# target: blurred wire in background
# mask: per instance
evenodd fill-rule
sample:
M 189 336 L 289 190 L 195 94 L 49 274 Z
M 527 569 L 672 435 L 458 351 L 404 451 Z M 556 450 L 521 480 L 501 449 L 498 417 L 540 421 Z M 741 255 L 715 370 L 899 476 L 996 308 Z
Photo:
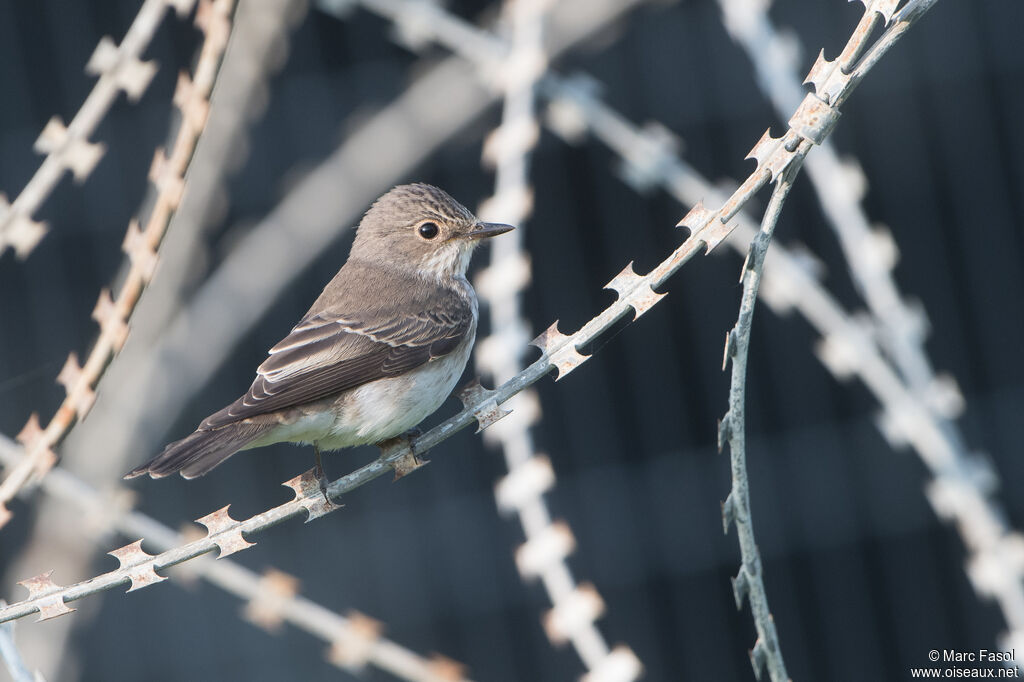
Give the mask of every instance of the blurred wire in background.
M 64 465 L 100 489 L 248 385 L 250 371 L 344 260 L 350 228 L 373 197 L 400 181 L 429 180 L 471 205 L 491 193 L 492 178 L 478 165 L 485 135 L 499 123 L 498 93 L 474 67 L 431 45 L 438 25 L 409 10 L 394 24 L 348 2 L 342 19 L 306 5 L 242 0 L 190 182 L 124 351 L 99 388 L 95 409 L 60 449 Z M 990 453 L 977 469 L 979 485 L 1002 478 L 1008 526 L 1022 526 L 1021 463 L 1014 455 L 1024 401 L 1019 300 L 1024 291 L 1021 56 L 1012 33 L 1024 18 L 1014 2 L 940 3 L 868 78 L 847 106 L 832 140 L 841 154 L 855 154 L 870 185 L 862 203 L 867 222 L 890 225 L 894 240 L 847 238 L 840 249 L 808 184 L 798 180 L 771 248 L 806 243 L 822 283 L 846 310 L 858 311 L 871 286 L 849 276 L 842 252 L 894 263 L 897 290 L 920 300 L 931 326 L 916 329 L 933 366 L 956 377 L 966 410 L 957 423 L 970 450 Z M 672 295 L 565 381 L 538 384 L 546 415 L 534 432 L 560 479 L 547 500 L 573 527 L 577 548 L 569 564 L 598 587 L 607 610 L 600 627 L 610 642 L 628 642 L 652 679 L 749 679 L 752 624 L 733 604 L 734 541 L 720 534 L 719 504 L 729 490 L 726 461 L 714 455 L 715 421 L 726 405 L 720 341 L 736 315 L 738 261 L 696 260 L 671 284 Z M 747 407 L 751 492 L 768 589 L 793 679 L 902 679 L 934 649 L 993 649 L 1008 623 L 973 590 L 986 566 L 965 574 L 963 542 L 929 508 L 950 500 L 933 486 L 925 498 L 925 468 L 875 429 L 876 401 L 857 384 L 839 384 L 811 355 L 818 334 L 797 317 L 772 317 L 765 306 L 755 318 Z M 533 269 L 523 314 L 537 328 L 561 317 L 561 329 L 575 329 L 607 303 L 595 293 L 631 259 L 643 273 L 683 239 L 672 227 L 689 207 L 656 192 L 670 148 L 710 179 L 747 175 L 743 155 L 775 116 L 740 46 L 736 2 L 622 3 L 557 2 L 548 32 L 556 69 L 588 72 L 601 86 L 600 99 L 634 122 L 658 121 L 625 149 L 624 184 L 585 109 L 573 146 L 542 132 L 532 160 L 533 211 L 525 244 Z M 504 468 L 478 438 L 465 434 L 445 443 L 434 464 L 393 488 L 380 483 L 345 498 L 345 510 L 308 526 L 277 528 L 236 560 L 259 571 L 268 564 L 301 578 L 303 594 L 337 612 L 357 609 L 386 623 L 388 636 L 418 652 L 440 651 L 466 665 L 475 680 L 562 680 L 581 674 L 573 654 L 549 647 L 539 620 L 547 606 L 538 588 L 520 583 L 511 557 L 520 532 L 498 515 L 491 490 Z M 200 34 L 168 12 L 143 57 L 161 64 L 136 106 L 119 99 L 90 138 L 108 148 L 81 186 L 62 181 L 37 215 L 51 228 L 25 260 L 0 257 L 0 382 L 29 377 L 0 393 L 0 432 L 16 434 L 33 411 L 48 415 L 64 396 L 42 367 L 93 343 L 95 294 L 117 276 L 124 228 L 143 194 L 152 153 L 173 127 L 169 105 L 179 70 L 191 68 Z M 169 679 L 326 677 L 333 674 L 312 637 L 286 628 L 275 638 L 239 622 L 230 598 L 198 584 L 188 593 L 170 584 L 124 597 L 79 601 L 77 615 L 17 631 L 27 661 L 54 679 L 135 679 L 159 673 Z M 54 113 L 69 121 L 93 83 L 80 73 L 102 35 L 123 36 L 140 4 L 39 2 L 0 4 L 0 83 L 8 103 L 0 112 L 0 185 L 13 197 L 39 165 L 32 143 Z M 99 541 L 80 531 L 81 515 L 65 503 L 36 496 L 0 534 L 5 598 L 20 599 L 15 581 L 55 567 L 54 579 L 67 584 L 113 567 L 101 553 L 124 543 Z M 237 519 L 280 502 L 276 484 L 302 471 L 305 456 L 284 446 L 254 452 L 208 479 L 139 484 L 137 505 L 160 519 L 192 519 L 229 502 Z M 809 50 L 837 53 L 861 13 L 856 5 L 779 1 L 770 8 L 775 25 L 791 28 Z M 462 1 L 447 9 L 472 23 L 491 26 L 497 6 Z M 803 75 L 814 61 L 789 42 L 776 55 Z M 345 452 L 327 463 L 334 472 L 353 468 L 365 455 Z M 489 46 L 467 33 L 453 34 L 462 49 L 484 55 Z M 565 121 L 567 98 L 555 94 L 547 116 Z M 949 407 L 948 383 L 919 389 Z M 873 312 L 898 322 L 902 313 L 884 301 Z M 365 6 L 385 14 L 404 3 L 375 0 Z M 871 330 L 894 359 L 893 334 Z M 230 324 L 213 328 L 208 321 L 228 311 Z M 260 298 L 241 299 L 241 281 Z

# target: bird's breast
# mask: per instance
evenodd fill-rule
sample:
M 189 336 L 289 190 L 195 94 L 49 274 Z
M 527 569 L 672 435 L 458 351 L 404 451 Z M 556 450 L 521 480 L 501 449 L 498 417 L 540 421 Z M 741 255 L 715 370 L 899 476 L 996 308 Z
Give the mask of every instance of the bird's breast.
M 336 398 L 330 408 L 334 416 L 333 422 L 327 432 L 319 440 L 321 448 L 330 450 L 357 445 L 374 443 L 403 434 L 414 427 L 439 408 L 452 392 L 464 370 L 473 346 L 476 321 L 465 338 L 453 352 L 429 362 L 400 376 L 382 379 L 367 383 Z

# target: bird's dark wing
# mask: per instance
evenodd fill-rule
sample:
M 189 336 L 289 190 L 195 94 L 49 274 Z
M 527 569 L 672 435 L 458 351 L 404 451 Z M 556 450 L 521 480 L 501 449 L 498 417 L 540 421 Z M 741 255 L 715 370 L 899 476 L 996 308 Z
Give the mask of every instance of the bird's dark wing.
M 268 359 L 258 368 L 257 377 L 245 396 L 205 420 L 200 429 L 215 428 L 247 418 L 315 401 L 378 379 L 399 375 L 455 350 L 471 331 L 475 313 L 466 300 L 453 292 L 427 309 L 402 313 L 393 309 L 342 313 L 324 312 L 308 316 L 271 350 Z

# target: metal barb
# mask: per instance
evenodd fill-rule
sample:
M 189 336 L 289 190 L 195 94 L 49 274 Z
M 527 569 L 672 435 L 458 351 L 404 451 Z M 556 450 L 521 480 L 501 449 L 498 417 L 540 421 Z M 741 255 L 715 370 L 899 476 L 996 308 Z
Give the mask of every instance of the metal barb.
M 562 644 L 572 639 L 574 633 L 580 629 L 589 626 L 603 614 L 605 608 L 605 604 L 592 584 L 586 583 L 577 586 L 570 595 L 548 611 L 543 618 L 543 625 L 548 638 L 554 644 Z
M 721 453 L 726 443 L 730 442 L 732 435 L 731 412 L 727 412 L 718 422 L 717 435 L 717 449 L 719 453 Z
M 382 453 L 382 457 L 387 456 L 391 463 L 394 473 L 393 481 L 397 481 L 416 470 L 428 464 L 429 460 L 423 459 L 417 456 L 413 449 L 408 443 L 404 445 L 399 445 L 400 451 L 404 450 L 401 455 L 396 458 L 392 459 L 395 455 L 394 451 Z
M 754 647 L 749 651 L 749 656 L 756 680 L 760 680 L 767 663 L 768 658 L 764 641 L 759 637 L 755 642 Z
M 243 610 L 243 615 L 245 619 L 264 630 L 271 633 L 277 633 L 285 621 L 282 612 L 287 605 L 299 592 L 300 581 L 295 577 L 282 571 L 272 568 L 265 571 L 259 580 L 259 588 L 250 598 Z
M 512 469 L 496 486 L 495 495 L 499 508 L 505 513 L 523 509 L 528 504 L 538 499 L 555 485 L 555 475 L 549 458 L 544 455 L 536 454 Z
M 142 538 L 119 549 L 107 553 L 118 559 L 120 566 L 119 572 L 125 572 L 131 583 L 128 593 L 167 579 L 165 576 L 161 576 L 156 573 L 154 563 L 154 557 L 141 549 Z
M 151 61 L 143 62 L 135 55 L 120 49 L 109 36 L 103 36 L 85 67 L 87 74 L 98 76 L 105 75 L 110 77 L 118 88 L 126 93 L 130 101 L 137 102 L 147 88 L 157 70 L 156 62 Z
M 76 610 L 66 605 L 63 599 L 62 588 L 51 580 L 52 570 L 17 583 L 28 589 L 29 595 L 26 601 L 33 602 L 39 613 L 38 622 L 68 614 Z
M 223 558 L 237 552 L 248 548 L 256 544 L 245 540 L 239 523 L 230 517 L 228 510 L 231 505 L 226 505 L 220 509 L 196 520 L 197 523 L 207 528 L 207 536 L 220 550 L 218 558 Z
M 668 293 L 658 293 L 652 289 L 647 277 L 637 274 L 634 269 L 632 261 L 603 288 L 614 290 L 619 294 L 618 302 L 629 305 L 635 311 L 634 320 L 640 316 L 666 296 Z
M 731 581 L 737 610 L 741 610 L 745 599 L 749 596 L 750 588 L 750 583 L 745 566 L 741 566 L 737 574 Z
M 33 412 L 22 429 L 16 436 L 16 440 L 24 445 L 27 451 L 33 455 L 32 477 L 39 477 L 57 461 L 57 457 L 47 442 L 45 431 L 41 428 L 37 413 Z M 0 527 L 4 520 L 0 518 Z
M 343 505 L 325 499 L 319 487 L 319 480 L 315 472 L 315 467 L 281 484 L 293 490 L 295 494 L 294 501 L 298 502 L 307 512 L 306 523 L 341 508 Z
M 6 194 L 0 192 L 0 255 L 8 246 L 14 249 L 17 257 L 24 260 L 48 231 L 48 227 L 45 223 L 31 219 L 30 215 L 24 215 L 21 210 L 9 203 Z
M 529 344 L 540 348 L 547 360 L 557 371 L 556 381 L 560 380 L 590 357 L 580 353 L 577 349 L 572 336 L 563 335 L 558 329 L 558 322 L 557 320 Z
M 468 669 L 466 665 L 440 654 L 435 653 L 431 657 L 428 663 L 428 667 L 433 678 L 439 682 L 453 682 L 464 679 L 465 673 Z
M 346 627 L 339 629 L 332 640 L 327 655 L 328 660 L 333 664 L 353 672 L 358 672 L 364 668 L 371 656 L 373 650 L 378 644 L 381 639 L 384 624 L 356 611 L 350 611 L 347 615 L 347 622 Z
M 496 400 L 495 391 L 483 388 L 479 377 L 475 377 L 462 388 L 457 396 L 462 403 L 465 409 L 474 409 L 473 415 L 478 424 L 477 433 L 479 433 L 501 419 L 511 414 L 511 410 L 503 409 Z
M 727 535 L 729 530 L 730 525 L 736 522 L 737 516 L 737 507 L 735 502 L 735 498 L 731 490 L 725 501 L 721 503 L 721 511 L 723 526 L 723 534 Z
M 148 174 L 148 178 L 164 198 L 172 209 L 176 209 L 180 203 L 184 190 L 185 181 L 172 165 L 166 155 L 165 151 L 162 147 L 155 150 Z
M 576 540 L 568 524 L 563 521 L 558 521 L 545 526 L 540 532 L 531 537 L 517 548 L 515 555 L 516 565 L 521 576 L 525 579 L 534 579 L 546 573 L 553 564 L 561 563 L 574 552 L 576 545 Z
M 100 325 L 101 334 L 109 340 L 112 352 L 119 352 L 127 339 L 129 331 L 128 325 L 114 301 L 108 288 L 104 287 L 100 292 L 91 317 Z
M 149 243 L 149 241 L 139 228 L 138 220 L 133 218 L 130 222 L 121 248 L 128 256 L 133 269 L 139 272 L 143 282 L 148 283 L 151 279 L 155 271 L 158 259 L 156 251 Z
M 65 168 L 71 171 L 76 182 L 81 183 L 88 177 L 105 152 L 105 146 L 98 143 L 91 143 L 86 139 L 72 135 L 59 117 L 54 116 L 48 122 L 34 144 L 34 150 L 39 153 L 53 156 Z

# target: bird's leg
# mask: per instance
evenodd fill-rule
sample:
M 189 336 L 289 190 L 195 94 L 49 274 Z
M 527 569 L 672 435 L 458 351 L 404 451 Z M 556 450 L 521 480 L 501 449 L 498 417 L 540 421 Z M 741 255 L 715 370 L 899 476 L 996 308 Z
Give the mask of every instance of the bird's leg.
M 328 481 L 323 468 L 320 450 L 318 442 L 313 442 L 316 466 L 315 467 L 314 472 L 319 484 L 319 488 L 325 499 L 329 504 L 331 501 L 328 496 L 327 489 L 327 485 Z
M 416 454 L 415 449 L 412 441 L 423 434 L 422 428 L 414 427 L 401 434 L 400 438 L 405 439 L 408 443 L 410 450 L 413 451 L 414 457 Z

